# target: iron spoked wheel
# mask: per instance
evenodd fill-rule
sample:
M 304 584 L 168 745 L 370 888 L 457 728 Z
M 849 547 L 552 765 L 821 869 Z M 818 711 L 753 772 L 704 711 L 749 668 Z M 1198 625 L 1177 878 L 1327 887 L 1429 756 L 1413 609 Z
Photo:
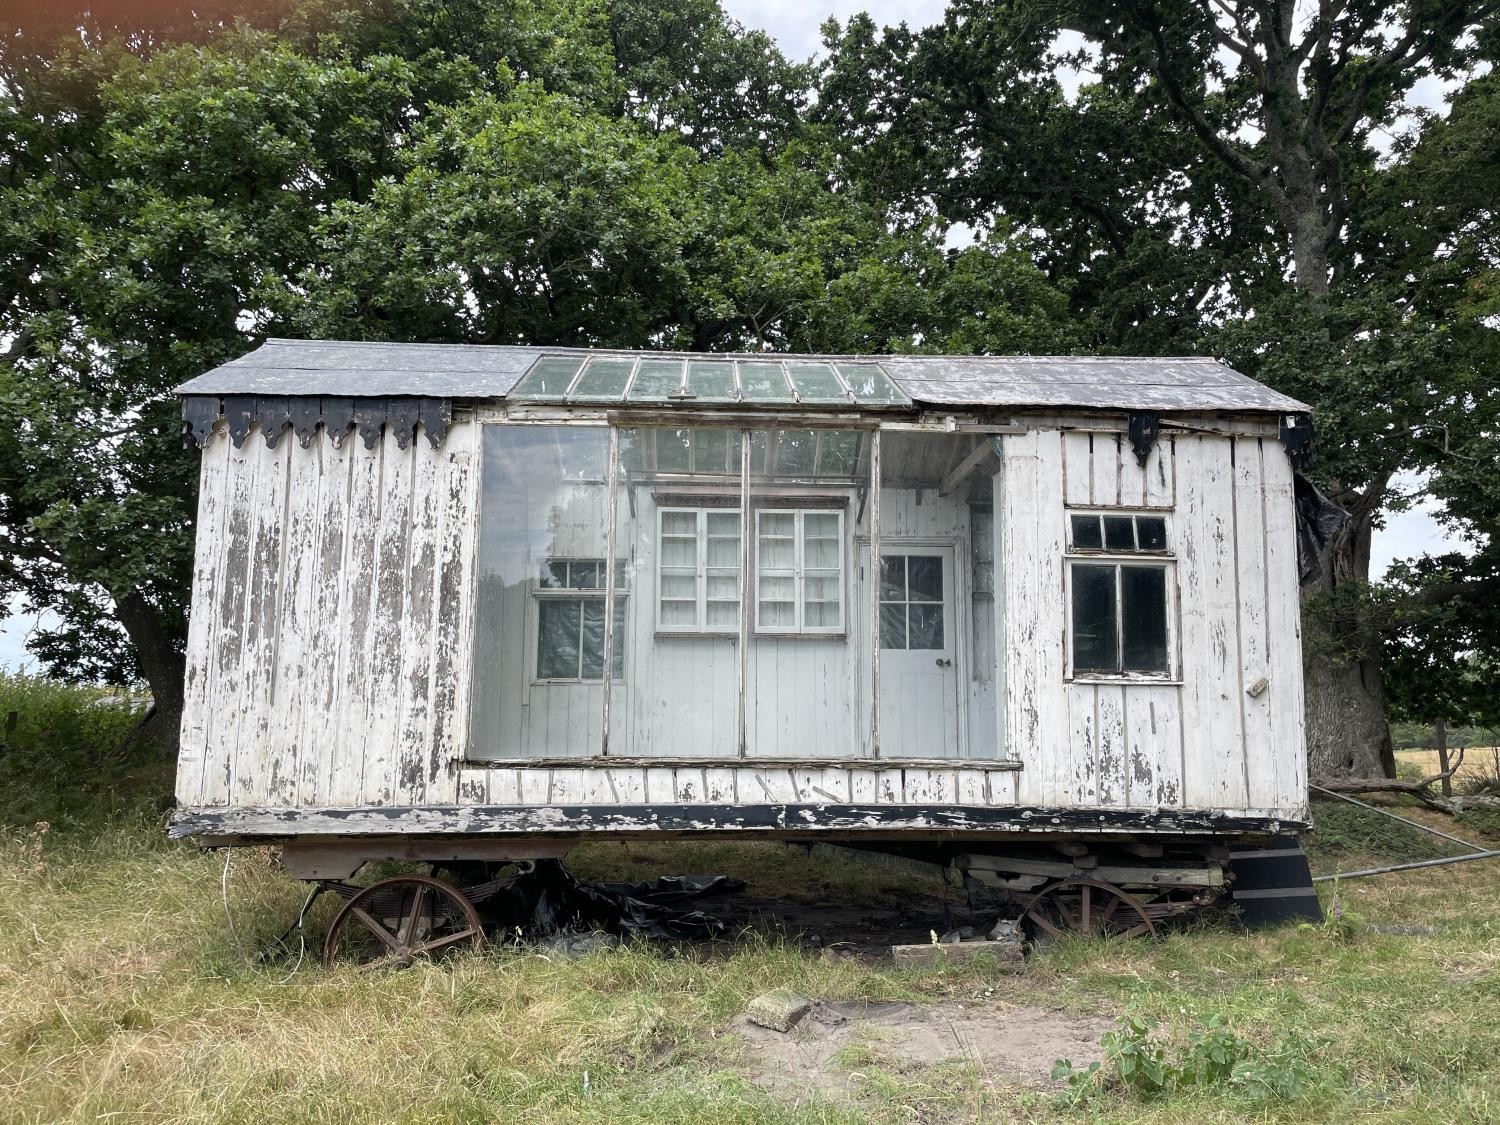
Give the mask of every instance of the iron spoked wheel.
M 1145 905 L 1121 889 L 1103 881 L 1081 878 L 1066 878 L 1045 886 L 1032 898 L 1023 915 L 1032 925 L 1038 937 L 1061 939 L 1069 934 L 1089 936 L 1122 937 L 1155 936 L 1156 928 Z
M 383 880 L 359 891 L 335 916 L 325 941 L 324 960 L 329 967 L 342 962 L 356 962 L 361 969 L 402 968 L 420 957 L 439 957 L 464 948 L 477 949 L 484 943 L 482 923 L 472 903 L 456 887 L 428 876 L 406 875 Z

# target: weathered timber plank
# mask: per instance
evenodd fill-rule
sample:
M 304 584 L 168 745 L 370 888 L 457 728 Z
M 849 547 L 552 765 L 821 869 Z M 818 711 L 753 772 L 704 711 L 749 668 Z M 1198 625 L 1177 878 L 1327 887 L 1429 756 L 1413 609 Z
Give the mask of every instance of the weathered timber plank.
M 1265 573 L 1267 609 L 1267 659 L 1271 684 L 1266 694 L 1271 716 L 1276 804 L 1299 810 L 1307 809 L 1307 768 L 1305 739 L 1299 578 L 1296 555 L 1293 474 L 1288 460 L 1278 443 L 1268 440 L 1262 442 L 1262 470 L 1265 529 Z
M 370 672 L 376 626 L 376 567 L 381 535 L 381 462 L 383 441 L 368 449 L 354 434 L 344 440 L 351 465 L 343 557 L 340 573 L 339 620 L 343 626 L 336 671 L 335 702 L 327 725 L 330 805 L 351 806 L 366 803 L 362 794 L 370 715 Z
M 507 806 L 437 806 L 405 809 L 389 806 L 315 810 L 256 808 L 194 808 L 177 810 L 169 830 L 169 836 L 245 841 L 309 836 L 330 837 L 398 836 L 411 833 L 480 836 L 495 833 L 622 833 L 763 832 L 767 834 L 833 831 L 859 833 L 898 830 L 960 831 L 1020 833 L 1073 832 L 1188 834 L 1271 834 L 1298 831 L 1306 824 L 1282 817 L 1276 810 L 1252 810 L 1233 816 L 1212 811 L 1166 810 L 1066 810 L 1007 805 L 980 809 L 902 805 L 828 806 L 778 804 L 733 806 L 659 804 L 611 807 L 547 806 L 538 808 Z
M 317 646 L 306 688 L 306 702 L 300 727 L 303 761 L 303 785 L 299 791 L 299 802 L 310 807 L 337 804 L 334 771 L 340 760 L 341 732 L 334 729 L 340 706 L 340 673 L 347 661 L 350 636 L 345 568 L 348 564 L 348 532 L 352 469 L 351 442 L 345 439 L 336 448 L 331 441 L 316 441 L 321 467 L 317 566 L 312 598 L 313 643 Z M 310 783 L 307 767 L 309 761 L 315 767 Z
M 374 603 L 367 671 L 365 725 L 366 742 L 359 802 L 369 804 L 391 804 L 398 761 L 398 735 L 401 718 L 401 680 L 403 642 L 409 627 L 403 617 L 410 564 L 413 480 L 415 468 L 414 446 L 402 451 L 394 440 L 383 439 L 377 444 L 381 454 L 381 502 L 375 556 Z
M 1267 804 L 1278 799 L 1273 723 L 1268 685 L 1271 674 L 1267 640 L 1269 617 L 1261 442 L 1254 439 L 1234 439 L 1235 456 L 1233 493 L 1239 648 L 1238 695 L 1247 803 Z M 1263 680 L 1262 691 L 1251 692 Z
M 1096 777 L 1099 804 L 1106 806 L 1120 806 L 1128 804 L 1128 768 L 1124 711 L 1126 694 L 1133 691 L 1133 687 L 1109 684 L 1096 685 Z
M 436 646 L 436 591 L 440 578 L 438 564 L 442 508 L 440 475 L 446 468 L 446 455 L 420 440 L 413 443 L 410 512 L 410 521 L 400 615 L 400 660 L 395 703 L 399 721 L 396 733 L 392 803 L 401 805 L 428 804 L 426 791 L 431 759 L 431 724 L 432 660 Z
M 226 496 L 229 480 L 229 439 L 224 432 L 216 432 L 205 444 L 201 462 L 192 598 L 187 638 L 183 717 L 180 736 L 176 785 L 177 801 L 182 804 L 200 804 L 205 772 L 213 749 L 208 742 L 214 696 L 216 612 L 224 579 Z
M 475 557 L 477 526 L 477 475 L 474 470 L 478 427 L 471 423 L 457 423 L 450 428 L 446 443 L 447 473 L 439 488 L 444 506 L 439 564 L 432 693 L 433 718 L 428 765 L 428 800 L 442 800 L 443 787 L 455 769 L 468 739 L 470 675 L 475 614 L 473 561 Z
M 316 774 L 321 745 L 307 743 L 302 737 L 302 725 L 313 668 L 326 660 L 320 649 L 321 638 L 313 603 L 320 538 L 321 443 L 302 449 L 290 431 L 281 438 L 288 462 L 281 568 L 282 577 L 277 604 L 278 619 L 269 706 L 275 717 L 269 727 L 266 751 L 273 778 L 282 778 L 282 799 L 288 803 L 317 807 Z
M 256 513 L 251 544 L 245 635 L 239 684 L 239 721 L 235 749 L 233 790 L 237 803 L 292 804 L 295 799 L 294 763 L 278 755 L 272 741 L 274 670 L 279 624 L 279 600 L 285 544 L 284 525 L 290 441 L 284 436 L 273 449 L 267 446 L 259 433 L 252 433 L 246 442 L 258 463 L 253 503 Z

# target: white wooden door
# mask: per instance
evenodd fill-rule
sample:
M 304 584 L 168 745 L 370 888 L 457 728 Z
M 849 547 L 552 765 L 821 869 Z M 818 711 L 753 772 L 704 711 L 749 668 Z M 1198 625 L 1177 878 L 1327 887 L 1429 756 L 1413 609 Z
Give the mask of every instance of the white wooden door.
M 954 552 L 953 547 L 911 544 L 888 540 L 881 543 L 879 707 L 880 755 L 885 758 L 955 758 L 960 756 L 958 714 L 957 622 L 954 611 Z

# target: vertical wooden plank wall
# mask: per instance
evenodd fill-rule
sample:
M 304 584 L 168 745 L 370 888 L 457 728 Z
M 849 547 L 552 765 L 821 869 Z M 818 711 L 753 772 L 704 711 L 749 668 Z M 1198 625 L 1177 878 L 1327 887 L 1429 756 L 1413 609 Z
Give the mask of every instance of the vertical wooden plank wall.
M 296 807 L 453 803 L 457 798 L 457 750 L 466 740 L 476 468 L 477 425 L 459 422 L 435 450 L 420 431 L 404 451 L 389 433 L 369 448 L 353 433 L 337 449 L 321 431 L 305 449 L 289 431 L 270 448 L 257 430 L 236 450 L 225 433 L 213 435 L 204 450 L 177 797 L 180 805 Z
M 1000 581 L 1005 585 L 1002 637 L 1008 698 L 1005 713 L 1009 751 L 1025 765 L 1018 781 L 1020 801 L 1041 806 L 1220 809 L 1297 816 L 1306 802 L 1300 649 L 1291 470 L 1275 438 L 1205 434 L 1163 434 L 1141 466 L 1123 434 L 1079 427 L 1036 430 L 1004 438 Z M 1068 681 L 1065 590 L 1066 511 L 1114 507 L 1160 509 L 1168 515 L 1175 576 L 1175 631 L 1179 682 L 1149 683 Z

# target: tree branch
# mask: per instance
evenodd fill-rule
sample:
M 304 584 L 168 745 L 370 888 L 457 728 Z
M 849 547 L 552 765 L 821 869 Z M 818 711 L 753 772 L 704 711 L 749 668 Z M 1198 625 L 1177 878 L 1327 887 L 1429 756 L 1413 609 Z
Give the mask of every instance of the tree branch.
M 1229 168 L 1269 194 L 1278 209 L 1286 208 L 1287 202 L 1285 194 L 1268 169 L 1255 161 L 1246 153 L 1225 139 L 1208 121 L 1199 108 L 1191 103 L 1168 62 L 1169 52 L 1161 26 L 1153 12 L 1132 4 L 1130 8 L 1137 23 L 1151 39 L 1156 73 L 1171 103 L 1186 116 L 1190 127 L 1207 149 Z

